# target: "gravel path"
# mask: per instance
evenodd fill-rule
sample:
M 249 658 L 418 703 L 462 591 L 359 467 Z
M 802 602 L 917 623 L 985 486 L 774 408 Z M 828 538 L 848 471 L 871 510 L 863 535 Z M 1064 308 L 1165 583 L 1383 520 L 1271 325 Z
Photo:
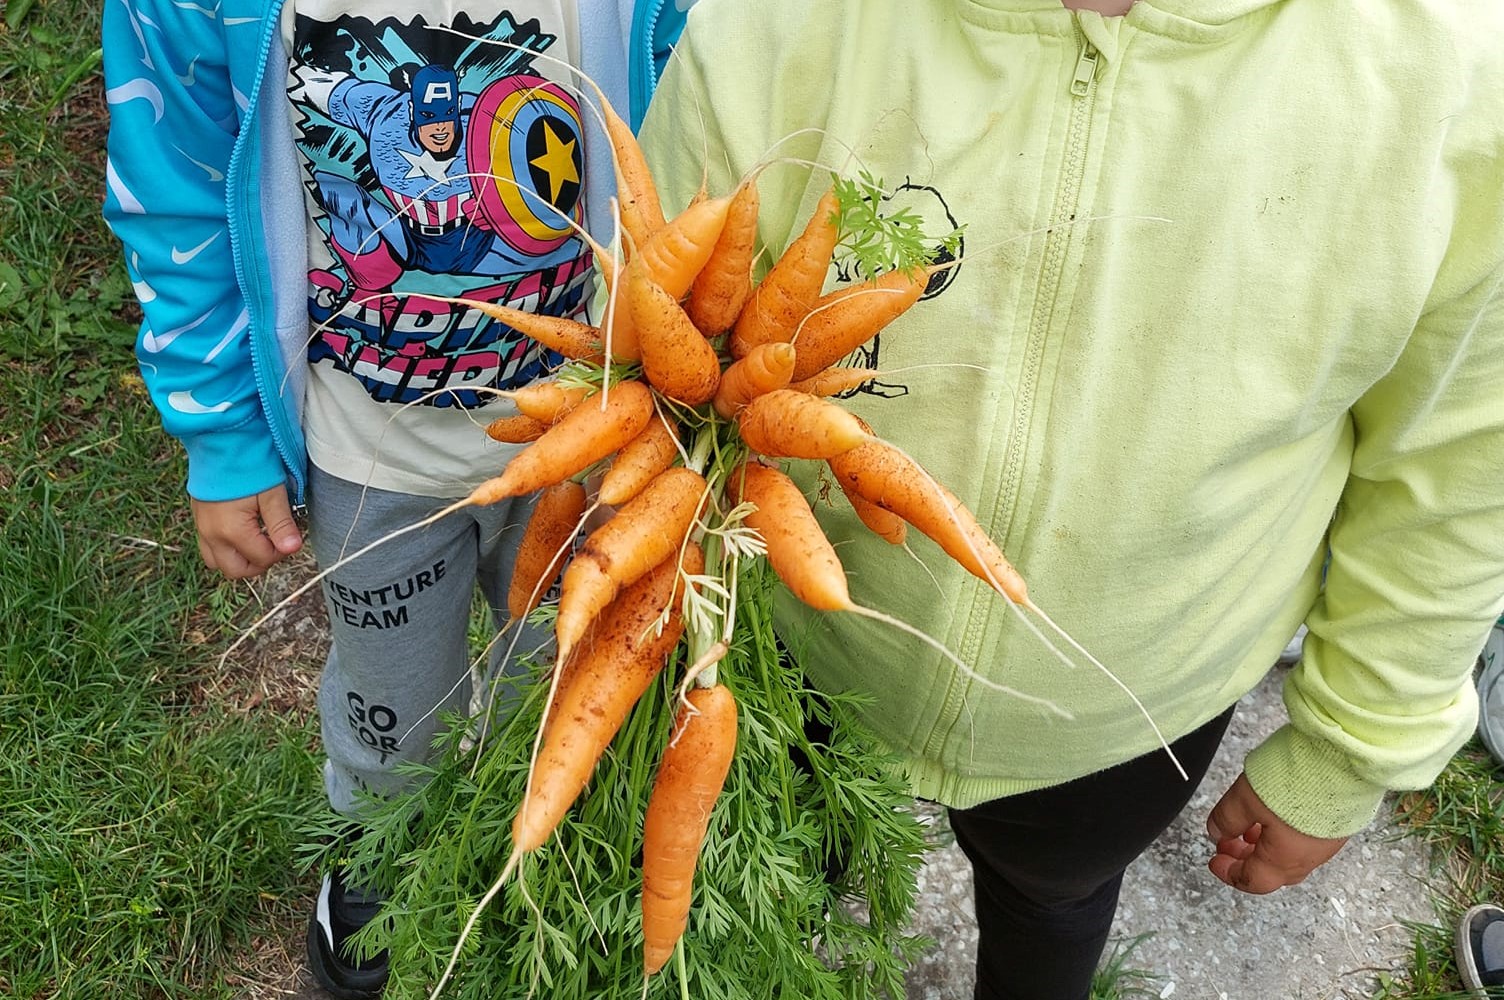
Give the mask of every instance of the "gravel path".
M 1241 703 L 1216 761 L 1182 817 L 1128 870 L 1114 931 L 1115 941 L 1150 935 L 1136 946 L 1125 965 L 1153 973 L 1159 996 L 1188 1000 L 1349 1000 L 1371 996 L 1375 973 L 1403 966 L 1411 939 L 1401 920 L 1431 921 L 1425 852 L 1418 840 L 1399 837 L 1392 823 L 1382 822 L 1351 840 L 1339 855 L 1300 885 L 1265 896 L 1249 896 L 1224 887 L 1204 868 L 1209 855 L 1204 835 L 1204 818 L 1220 794 L 1237 777 L 1245 754 L 1285 719 L 1278 691 L 1284 671 L 1276 669 Z M 952 845 L 936 850 L 921 873 L 921 897 L 914 928 L 941 943 L 915 966 L 909 977 L 909 1000 L 971 1000 L 976 941 L 969 868 L 960 850 Z

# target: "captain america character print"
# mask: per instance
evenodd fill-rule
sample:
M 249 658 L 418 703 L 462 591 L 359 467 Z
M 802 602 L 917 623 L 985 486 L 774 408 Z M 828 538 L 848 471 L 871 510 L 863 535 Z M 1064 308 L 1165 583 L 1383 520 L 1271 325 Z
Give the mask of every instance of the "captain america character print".
M 461 12 L 450 25 L 429 25 L 423 17 L 372 19 L 344 15 L 325 21 L 296 14 L 289 81 L 298 144 L 304 156 L 310 208 L 320 236 L 311 247 L 309 309 L 315 328 L 308 357 L 357 378 L 372 398 L 384 402 L 475 407 L 495 398 L 484 390 L 511 388 L 535 380 L 556 358 L 474 306 L 445 300 L 458 299 L 566 316 L 582 308 L 591 256 L 570 223 L 580 223 L 583 160 L 579 106 L 571 93 L 540 74 L 533 58 L 557 40 L 534 19 L 520 22 L 505 10 L 487 23 L 474 23 Z

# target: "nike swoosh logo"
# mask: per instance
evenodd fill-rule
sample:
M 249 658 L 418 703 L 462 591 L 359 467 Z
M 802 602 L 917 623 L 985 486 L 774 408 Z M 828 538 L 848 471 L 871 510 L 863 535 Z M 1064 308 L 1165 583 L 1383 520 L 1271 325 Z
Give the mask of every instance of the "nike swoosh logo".
M 190 262 L 219 237 L 223 231 L 217 231 L 200 244 L 186 251 L 181 251 L 174 245 L 171 249 L 171 258 L 174 264 L 183 265 Z
M 152 354 L 158 353 L 166 348 L 181 335 L 195 329 L 209 319 L 214 311 L 212 309 L 187 325 L 159 334 L 149 330 L 142 339 L 140 347 L 146 352 Z
M 224 174 L 213 166 L 202 162 L 189 155 L 180 147 L 174 146 L 174 148 L 188 160 L 205 171 L 210 181 L 216 183 L 224 179 Z

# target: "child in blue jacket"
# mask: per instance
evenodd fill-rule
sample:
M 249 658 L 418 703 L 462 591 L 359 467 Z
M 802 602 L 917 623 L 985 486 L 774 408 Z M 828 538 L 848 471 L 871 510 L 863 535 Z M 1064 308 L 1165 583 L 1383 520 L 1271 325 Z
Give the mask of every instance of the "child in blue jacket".
M 522 0 L 505 6 L 462 0 L 433 4 L 328 0 L 108 0 L 103 27 L 110 129 L 105 217 L 121 241 L 144 317 L 137 344 L 141 371 L 166 428 L 188 452 L 187 487 L 203 560 L 232 579 L 256 576 L 304 544 L 296 516 L 306 510 L 310 544 L 322 565 L 428 515 L 498 472 L 513 451 L 480 432 L 505 406 L 492 390 L 516 388 L 544 375 L 554 357 L 457 298 L 568 316 L 585 309 L 591 260 L 577 225 L 609 237 L 605 200 L 614 192 L 608 149 L 571 66 L 581 69 L 636 123 L 683 21 L 684 0 Z M 470 695 L 465 621 L 477 581 L 493 609 L 503 609 L 512 556 L 528 508 L 520 501 L 457 515 L 383 546 L 334 573 L 324 583 L 333 641 L 319 691 L 326 787 L 332 807 L 353 817 L 362 792 L 389 793 L 401 785 L 394 768 L 426 753 L 441 711 L 462 708 Z M 346 937 L 373 915 L 378 901 L 326 874 L 309 932 L 310 965 L 324 986 L 340 997 L 376 997 L 386 977 L 385 957 L 357 963 L 343 950 Z

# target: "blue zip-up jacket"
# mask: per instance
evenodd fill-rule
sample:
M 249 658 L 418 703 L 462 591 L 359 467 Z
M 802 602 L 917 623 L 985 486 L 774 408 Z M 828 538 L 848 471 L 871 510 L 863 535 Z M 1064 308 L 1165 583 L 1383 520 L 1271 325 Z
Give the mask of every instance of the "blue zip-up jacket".
M 188 494 L 203 501 L 240 499 L 287 481 L 297 505 L 304 499 L 307 459 L 301 423 L 308 332 L 305 186 L 291 128 L 284 79 L 288 63 L 278 28 L 285 0 L 222 0 L 214 7 L 175 0 L 106 0 L 103 21 L 104 70 L 111 113 L 104 217 L 124 245 L 127 267 L 145 316 L 136 345 L 143 376 L 167 431 L 182 442 L 188 455 Z M 637 125 L 692 0 L 580 0 L 582 68 Z M 606 144 L 597 131 L 587 138 L 587 205 L 602 205 L 614 189 Z

